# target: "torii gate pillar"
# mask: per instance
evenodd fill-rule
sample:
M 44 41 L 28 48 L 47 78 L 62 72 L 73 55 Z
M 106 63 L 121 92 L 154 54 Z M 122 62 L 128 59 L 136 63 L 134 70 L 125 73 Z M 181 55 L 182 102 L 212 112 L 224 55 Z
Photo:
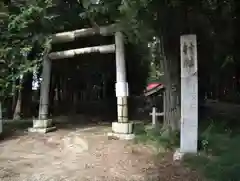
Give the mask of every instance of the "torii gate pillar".
M 129 95 L 128 84 L 126 80 L 126 67 L 124 51 L 124 41 L 123 34 L 120 32 L 116 32 L 115 35 L 116 56 L 116 82 L 115 89 L 116 87 L 117 107 L 117 111 L 118 121 L 112 123 L 112 133 L 109 133 L 109 136 L 113 136 L 118 138 L 121 139 L 127 140 L 132 139 L 134 138 L 133 129 L 133 123 L 129 122 L 128 117 L 128 97 Z
M 48 118 L 49 100 L 50 78 L 51 80 L 51 62 L 48 57 L 48 55 L 47 53 L 44 57 L 43 63 L 42 78 L 40 93 L 40 97 L 39 114 L 38 119 L 33 120 L 33 127 L 28 129 L 29 132 L 46 133 L 54 130 L 57 128 L 52 126 L 52 120 Z

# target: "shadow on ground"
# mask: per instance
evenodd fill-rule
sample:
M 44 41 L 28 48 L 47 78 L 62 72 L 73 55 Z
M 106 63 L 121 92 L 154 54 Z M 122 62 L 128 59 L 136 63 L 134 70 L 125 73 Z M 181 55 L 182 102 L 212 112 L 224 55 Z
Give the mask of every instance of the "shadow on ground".
M 69 130 L 73 130 L 81 128 L 81 129 L 86 128 L 100 126 L 111 126 L 112 120 L 107 118 L 98 117 L 94 116 L 78 115 L 70 115 L 68 116 L 61 116 L 53 118 L 54 125 L 59 129 Z
M 151 168 L 146 171 L 145 180 L 143 181 L 203 181 L 202 177 L 195 171 L 197 170 L 190 169 L 181 163 L 173 161 L 173 154 L 174 150 L 179 144 L 179 132 L 168 132 L 159 128 L 156 129 L 152 129 L 151 126 L 145 123 L 135 125 L 136 143 L 141 143 L 153 146 L 156 150 L 156 154 L 153 159 L 154 159 L 154 164 Z
M 61 116 L 52 118 L 53 122 L 53 125 L 56 126 L 57 130 L 73 130 L 99 126 L 99 127 L 104 126 L 111 126 L 111 120 L 106 119 L 102 119 L 95 117 L 86 116 L 80 115 L 77 115 L 73 116 Z M 3 132 L 1 135 L 1 141 L 5 141 L 18 138 L 27 134 L 28 134 L 28 128 L 32 127 L 32 120 L 28 120 L 12 121 L 13 120 L 4 122 L 3 127 Z
M 31 122 L 19 121 L 8 121 L 10 122 L 5 122 L 3 125 L 3 131 L 1 135 L 1 141 L 5 141 L 18 138 L 19 137 L 23 136 L 27 134 L 27 129 L 32 126 L 32 124 Z
M 190 169 L 186 167 L 182 164 L 178 162 L 174 162 L 173 159 L 172 153 L 170 152 L 168 153 L 160 154 L 155 160 L 154 168 L 151 169 L 147 171 L 145 178 L 145 181 L 204 181 L 204 180 L 201 176 L 196 170 Z

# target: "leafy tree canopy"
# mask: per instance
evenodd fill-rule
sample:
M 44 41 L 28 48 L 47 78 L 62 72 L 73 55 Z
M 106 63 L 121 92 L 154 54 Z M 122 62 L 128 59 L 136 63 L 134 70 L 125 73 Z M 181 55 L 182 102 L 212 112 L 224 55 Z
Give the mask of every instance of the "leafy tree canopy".
M 179 48 L 179 35 L 187 33 L 193 33 L 197 34 L 199 41 L 199 58 L 202 62 L 200 66 L 205 67 L 210 67 L 213 79 L 217 79 L 219 71 L 232 71 L 232 67 L 237 64 L 238 54 L 236 39 L 237 24 L 239 17 L 236 10 L 240 8 L 238 0 L 201 0 L 197 1 L 185 0 L 169 0 L 167 1 L 159 0 L 68 0 L 5 0 L 5 2 L 0 4 L 0 29 L 1 33 L 0 37 L 1 41 L 0 50 L 1 70 L 0 85 L 2 91 L 8 89 L 12 82 L 19 78 L 25 72 L 32 71 L 38 68 L 43 55 L 50 43 L 52 33 L 57 32 L 92 26 L 97 27 L 104 24 L 111 23 L 118 23 L 123 27 L 129 41 L 137 43 L 137 46 L 148 50 L 148 44 L 158 40 L 164 40 L 164 55 L 170 59 L 174 59 L 171 64 L 175 64 L 178 60 Z M 163 54 L 156 45 L 157 51 L 149 51 L 146 55 L 148 61 L 152 61 L 152 53 L 159 56 L 154 59 L 161 63 Z M 173 55 L 178 57 L 172 58 Z

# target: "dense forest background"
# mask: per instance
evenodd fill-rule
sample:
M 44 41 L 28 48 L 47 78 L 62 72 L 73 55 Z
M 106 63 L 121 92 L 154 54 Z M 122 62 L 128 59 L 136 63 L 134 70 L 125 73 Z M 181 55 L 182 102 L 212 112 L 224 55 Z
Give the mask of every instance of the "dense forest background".
M 55 33 L 89 27 L 98 28 L 103 25 L 116 23 L 125 31 L 126 57 L 131 96 L 140 96 L 149 82 L 159 81 L 165 85 L 170 104 L 169 111 L 176 106 L 180 91 L 180 72 L 179 68 L 180 56 L 180 36 L 184 34 L 196 34 L 198 41 L 199 85 L 199 100 L 211 99 L 236 103 L 240 102 L 239 90 L 240 86 L 239 61 L 239 22 L 240 18 L 239 14 L 240 6 L 238 0 L 200 0 L 196 1 L 184 0 L 139 0 L 107 0 L 91 1 L 85 0 L 79 1 L 69 0 L 4 0 L 0 6 L 0 15 L 1 45 L 0 49 L 1 69 L 0 77 L 1 97 L 7 108 L 11 107 L 10 115 L 16 111 L 18 101 L 21 97 L 23 111 L 32 100 L 27 96 L 32 93 L 31 86 L 34 78 L 41 81 L 41 62 L 44 54 L 51 41 L 51 35 Z M 69 79 L 66 90 L 70 96 L 70 90 L 84 90 L 94 96 L 102 94 L 96 97 L 114 97 L 115 67 L 114 56 L 108 55 L 99 56 L 94 54 L 74 58 L 70 60 L 56 60 L 53 64 L 53 75 L 52 95 L 60 80 Z M 111 37 L 95 36 L 87 39 L 81 39 L 71 44 L 59 44 L 53 47 L 53 50 L 62 50 L 68 47 L 83 47 L 114 42 Z M 92 90 L 99 89 L 98 94 Z

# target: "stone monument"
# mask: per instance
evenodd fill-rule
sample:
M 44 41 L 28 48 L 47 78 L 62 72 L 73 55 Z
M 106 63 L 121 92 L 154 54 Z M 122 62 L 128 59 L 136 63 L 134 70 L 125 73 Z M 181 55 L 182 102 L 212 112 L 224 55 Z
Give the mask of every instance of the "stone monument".
M 197 153 L 198 133 L 198 78 L 197 71 L 198 73 L 197 62 L 197 44 L 196 35 L 185 35 L 181 37 L 181 128 L 180 149 L 174 154 L 174 159 L 180 159 L 186 153 Z

